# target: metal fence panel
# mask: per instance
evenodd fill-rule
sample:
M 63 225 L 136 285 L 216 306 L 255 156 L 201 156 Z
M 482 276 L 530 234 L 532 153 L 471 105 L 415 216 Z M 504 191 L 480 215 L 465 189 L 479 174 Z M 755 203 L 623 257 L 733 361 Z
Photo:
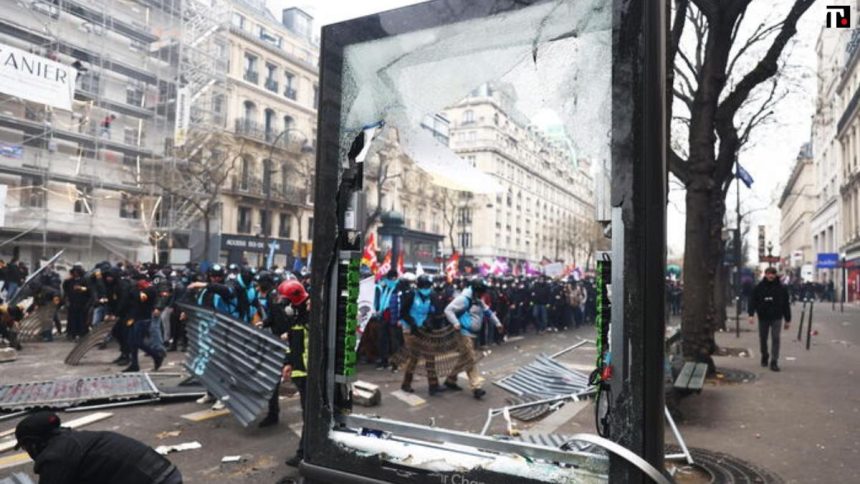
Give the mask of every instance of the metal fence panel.
M 588 376 L 580 372 L 568 368 L 542 353 L 532 362 L 518 369 L 512 374 L 493 383 L 498 386 L 518 396 L 533 395 L 544 398 L 549 398 L 560 395 L 578 393 L 589 388 Z
M 187 329 L 189 344 L 185 366 L 203 385 L 210 393 L 222 400 L 234 416 L 244 427 L 262 417 L 268 408 L 268 402 L 280 378 L 288 348 L 286 343 L 276 338 L 272 334 L 220 313 L 196 306 L 180 305 L 187 316 Z
M 126 373 L 122 374 L 89 377 L 80 377 L 66 378 L 50 381 L 9 384 L 0 386 L 0 410 L 9 411 L 37 408 L 63 408 L 72 407 L 88 401 L 108 400 L 112 401 L 145 398 L 154 398 L 158 396 L 158 390 L 146 373 Z

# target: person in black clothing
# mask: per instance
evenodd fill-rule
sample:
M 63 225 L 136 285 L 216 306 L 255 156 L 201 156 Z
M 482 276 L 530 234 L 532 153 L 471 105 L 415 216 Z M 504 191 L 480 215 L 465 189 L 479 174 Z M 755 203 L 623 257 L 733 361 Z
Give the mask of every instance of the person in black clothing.
M 11 300 L 23 280 L 18 264 L 17 260 L 13 259 L 9 264 L 2 267 L 2 275 L 5 283 L 3 287 L 7 300 Z
M 547 330 L 548 324 L 548 310 L 551 300 L 550 287 L 545 276 L 541 276 L 538 281 L 533 284 L 531 292 L 532 314 L 534 319 L 537 332 L 542 333 Z
M 270 271 L 262 271 L 255 277 L 259 295 L 259 306 L 260 320 L 258 325 L 269 329 L 276 338 L 287 339 L 294 314 L 293 310 L 288 307 L 289 303 L 275 290 L 275 279 Z M 280 379 L 276 384 L 269 402 L 267 416 L 257 425 L 262 428 L 272 426 L 278 423 L 280 410 L 279 403 Z
M 430 329 L 440 329 L 448 325 L 448 323 L 441 308 L 445 308 L 454 299 L 454 289 L 452 285 L 447 282 L 446 276 L 442 275 L 438 275 L 433 277 L 433 289 L 431 295 L 432 306 L 438 309 L 430 317 Z
M 135 285 L 134 282 L 124 277 L 122 271 L 119 267 L 113 267 L 105 278 L 108 289 L 108 311 L 115 316 L 115 321 L 110 335 L 120 344 L 120 356 L 112 362 L 120 366 L 129 365 L 131 352 L 130 343 L 130 330 L 131 326 L 127 324 L 129 310 L 132 303 L 130 299 Z
M 787 290 L 781 283 L 777 277 L 776 268 L 768 267 L 765 272 L 765 277 L 754 289 L 748 305 L 749 322 L 754 325 L 755 319 L 754 315 L 758 313 L 761 356 L 761 367 L 768 366 L 768 335 L 770 332 L 772 343 L 770 358 L 770 370 L 779 372 L 778 360 L 780 345 L 780 334 L 783 318 L 785 330 L 789 328 L 791 319 L 790 298 Z
M 529 305 L 530 293 L 525 281 L 520 277 L 511 291 L 510 306 L 510 331 L 507 333 L 512 336 L 517 335 L 521 333 L 525 333 L 529 315 Z
M 64 299 L 67 306 L 67 338 L 74 339 L 84 336 L 88 331 L 88 327 L 86 319 L 91 298 L 89 286 L 85 277 L 85 272 L 81 263 L 76 263 L 70 271 L 69 277 L 63 282 L 62 286 Z
M 41 411 L 29 415 L 18 424 L 15 431 L 17 442 L 16 448 L 23 448 L 34 461 L 34 471 L 39 477 L 40 484 L 182 484 L 182 477 L 175 465 L 148 446 L 134 439 L 110 431 L 79 431 L 62 428 L 60 419 L 54 412 Z
M 171 338 L 168 351 L 177 351 L 177 349 L 183 352 L 187 351 L 188 339 L 186 329 L 186 323 L 184 314 L 178 305 L 180 303 L 192 303 L 186 299 L 188 294 L 187 286 L 190 282 L 190 273 L 187 271 L 181 274 L 174 272 L 170 274 L 169 283 L 171 287 L 171 299 L 169 305 L 169 321 Z
M 123 372 L 139 372 L 138 351 L 142 350 L 154 360 L 154 370 L 159 370 L 166 354 L 145 342 L 145 337 L 149 332 L 152 321 L 157 295 L 155 287 L 147 280 L 145 274 L 137 273 L 132 276 L 135 283 L 132 288 L 128 301 L 131 307 L 124 323 L 130 328 L 129 340 L 130 358 L 130 364 Z

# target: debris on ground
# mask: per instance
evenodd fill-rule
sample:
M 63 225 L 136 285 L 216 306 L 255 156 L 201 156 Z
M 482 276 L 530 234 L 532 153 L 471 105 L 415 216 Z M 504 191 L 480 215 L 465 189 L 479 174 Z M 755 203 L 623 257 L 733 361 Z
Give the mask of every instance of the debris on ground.
M 15 349 L 10 347 L 0 348 L 0 362 L 9 362 L 17 360 L 17 353 Z
M 162 455 L 166 455 L 173 452 L 179 452 L 187 450 L 193 450 L 202 448 L 202 444 L 196 441 L 179 444 L 159 446 L 155 448 L 156 452 Z
M 164 431 L 157 434 L 156 437 L 158 440 L 162 440 L 169 437 L 177 437 L 181 434 L 181 430 L 177 430 L 173 431 Z

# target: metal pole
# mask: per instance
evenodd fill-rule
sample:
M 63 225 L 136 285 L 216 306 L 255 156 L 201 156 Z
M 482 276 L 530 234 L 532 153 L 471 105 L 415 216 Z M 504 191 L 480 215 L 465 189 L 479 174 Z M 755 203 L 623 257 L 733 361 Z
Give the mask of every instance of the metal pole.
M 740 283 L 741 285 L 741 223 L 740 200 L 740 179 L 738 175 L 739 171 L 739 162 L 736 158 L 735 180 L 736 182 L 736 217 L 737 223 L 735 237 L 735 252 L 736 266 L 735 283 L 736 305 L 736 338 L 740 338 L 740 328 L 741 298 Z
M 802 341 L 802 331 L 806 308 L 806 300 L 802 300 L 802 310 L 801 315 L 799 321 L 797 339 L 797 341 Z
M 840 312 L 844 312 L 844 303 L 846 300 L 846 294 L 847 296 L 846 289 L 847 284 L 846 267 L 846 261 L 844 256 L 842 259 L 842 297 L 840 301 Z
M 810 301 L 810 305 L 809 318 L 807 324 L 807 333 L 806 346 L 806 350 L 809 350 L 810 348 L 811 331 L 814 302 L 814 298 Z

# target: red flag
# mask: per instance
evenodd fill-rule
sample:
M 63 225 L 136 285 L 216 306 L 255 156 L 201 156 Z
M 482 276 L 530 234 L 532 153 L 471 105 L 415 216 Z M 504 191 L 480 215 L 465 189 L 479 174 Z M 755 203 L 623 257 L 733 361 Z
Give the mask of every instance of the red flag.
M 378 262 L 376 256 L 376 251 L 374 234 L 370 232 L 362 256 L 361 264 L 368 267 L 374 275 L 378 269 Z
M 380 264 L 376 273 L 376 280 L 383 278 L 391 268 L 391 249 L 389 249 L 385 256 L 381 265 Z
M 445 268 L 445 272 L 449 283 L 451 283 L 458 272 L 459 258 L 460 256 L 458 252 L 454 251 L 448 261 Z
M 399 277 L 403 275 L 405 271 L 404 268 L 404 255 L 402 251 L 398 254 L 397 267 L 398 277 Z

